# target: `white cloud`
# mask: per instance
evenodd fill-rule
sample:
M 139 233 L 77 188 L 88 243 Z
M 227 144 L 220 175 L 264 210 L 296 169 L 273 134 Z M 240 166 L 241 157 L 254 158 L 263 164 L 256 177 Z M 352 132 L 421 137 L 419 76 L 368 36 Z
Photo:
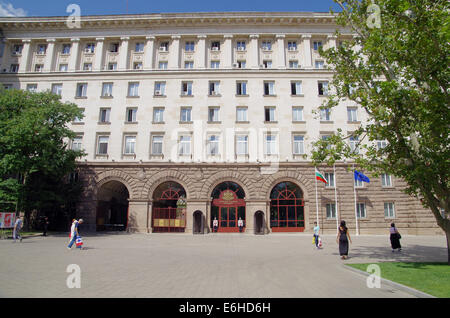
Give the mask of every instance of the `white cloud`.
M 0 17 L 22 17 L 27 15 L 27 12 L 21 8 L 14 8 L 12 4 L 10 3 L 0 2 Z

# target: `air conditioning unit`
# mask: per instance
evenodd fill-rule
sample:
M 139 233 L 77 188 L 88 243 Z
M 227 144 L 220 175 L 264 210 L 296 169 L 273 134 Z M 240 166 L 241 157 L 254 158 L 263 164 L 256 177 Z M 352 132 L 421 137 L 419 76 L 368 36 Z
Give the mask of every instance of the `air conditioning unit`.
M 212 51 L 217 51 L 220 49 L 217 47 L 212 47 Z
M 238 68 L 238 63 L 233 63 L 232 67 L 233 65 L 233 68 Z
M 245 48 L 243 47 L 238 47 L 237 50 L 240 51 L 245 51 Z
M 260 68 L 267 68 L 264 64 L 260 64 Z
M 156 96 L 161 96 L 162 95 L 160 90 L 156 90 L 155 93 Z
M 160 47 L 159 50 L 161 52 L 167 52 L 168 51 L 166 47 Z
M 290 46 L 289 51 L 296 51 L 296 48 L 295 47 L 291 47 Z

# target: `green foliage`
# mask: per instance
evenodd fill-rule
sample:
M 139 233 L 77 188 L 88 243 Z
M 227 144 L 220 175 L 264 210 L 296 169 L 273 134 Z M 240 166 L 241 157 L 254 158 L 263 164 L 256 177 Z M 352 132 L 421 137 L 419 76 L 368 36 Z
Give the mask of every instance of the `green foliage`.
M 373 1 L 335 1 L 341 5 L 343 11 L 337 15 L 337 22 L 343 35 L 349 31 L 353 35 L 336 48 L 321 50 L 321 54 L 335 72 L 330 87 L 330 98 L 321 106 L 331 108 L 350 100 L 360 105 L 368 115 L 368 121 L 362 124 L 354 134 L 360 138 L 360 153 L 351 152 L 346 141 L 348 137 L 339 132 L 328 140 L 315 142 L 312 157 L 314 165 L 324 162 L 331 164 L 338 160 L 347 159 L 375 175 L 388 173 L 404 179 L 407 184 L 406 192 L 421 199 L 424 206 L 431 208 L 439 226 L 450 234 L 450 219 L 441 217 L 440 208 L 448 215 L 450 204 L 449 177 L 450 169 L 450 145 L 449 140 L 450 124 L 449 81 L 450 77 L 449 58 L 450 47 L 449 16 L 450 5 L 448 1 L 438 0 L 379 0 L 375 2 L 381 9 L 381 28 L 374 27 L 367 23 L 372 14 L 366 10 Z M 385 148 L 377 148 L 377 140 L 387 141 Z

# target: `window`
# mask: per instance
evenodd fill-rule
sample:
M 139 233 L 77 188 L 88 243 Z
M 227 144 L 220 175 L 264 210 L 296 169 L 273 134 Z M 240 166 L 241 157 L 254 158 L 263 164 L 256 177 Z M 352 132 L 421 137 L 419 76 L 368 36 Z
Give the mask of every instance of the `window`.
M 192 96 L 192 82 L 182 82 L 181 95 L 184 96 Z
M 136 123 L 137 121 L 137 108 L 127 108 L 126 115 L 126 122 L 131 123 Z
M 90 54 L 94 53 L 95 51 L 95 44 L 93 43 L 88 43 L 87 45 L 86 43 L 85 51 L 83 52 Z
M 134 70 L 142 70 L 143 68 L 143 63 L 141 62 L 134 62 L 133 67 Z
M 261 46 L 263 50 L 268 51 L 272 50 L 272 48 L 271 41 L 262 41 L 262 45 Z
M 318 69 L 323 69 L 324 67 L 324 61 L 315 61 L 315 68 Z
M 220 67 L 220 61 L 211 61 L 211 68 L 214 69 L 219 69 Z
M 321 46 L 322 48 L 322 42 L 320 41 L 314 41 L 313 43 L 313 47 L 315 51 L 318 51 Z
M 219 95 L 220 93 L 220 82 L 216 81 L 212 82 L 209 82 L 209 95 Z
M 247 95 L 246 86 L 247 86 L 247 82 L 238 82 L 236 83 L 237 89 L 237 90 L 236 94 L 239 95 Z
M 66 55 L 70 54 L 71 46 L 71 44 L 63 44 L 62 48 L 62 52 L 61 53 L 65 55 Z
M 323 121 L 331 121 L 331 110 L 328 108 L 323 108 L 321 109 L 320 110 L 320 120 Z
M 10 68 L 10 72 L 13 73 L 17 73 L 19 69 L 19 64 L 11 64 Z
M 193 69 L 194 65 L 195 64 L 191 61 L 187 61 L 186 63 L 185 61 L 185 69 Z
M 352 107 L 348 107 L 347 109 L 348 121 L 351 122 L 357 122 L 357 108 Z
M 275 82 L 264 82 L 264 95 L 275 95 L 274 88 Z
M 39 44 L 41 45 L 38 45 L 37 49 L 37 53 L 38 55 L 42 55 L 46 54 L 47 45 L 43 44 Z
M 37 90 L 37 84 L 27 84 L 26 90 L 30 92 L 36 92 Z
M 117 70 L 117 63 L 109 63 L 108 66 L 108 70 Z
M 35 67 L 35 72 L 43 72 L 44 65 L 42 64 L 36 64 Z
M 62 95 L 62 86 L 64 85 L 60 84 L 52 84 L 52 93 L 60 96 Z
M 324 81 L 319 81 L 318 84 L 318 92 L 319 96 L 327 96 L 328 94 L 328 82 Z
M 293 138 L 293 154 L 297 155 L 306 153 L 304 151 L 304 136 L 302 135 L 294 135 Z
M 76 97 L 86 97 L 87 95 L 87 83 L 78 83 L 77 86 Z
M 354 186 L 357 188 L 362 188 L 364 186 L 363 181 L 354 179 Z
M 80 109 L 82 113 L 80 116 L 81 117 L 75 117 L 74 121 L 72 122 L 77 123 L 81 123 L 83 122 L 84 114 L 85 109 L 84 108 L 80 108 Z
M 128 97 L 138 97 L 139 95 L 139 82 L 130 82 L 128 86 Z
M 236 154 L 239 155 L 247 155 L 248 153 L 248 136 L 246 135 L 237 135 L 236 138 Z
M 133 155 L 135 154 L 136 140 L 136 136 L 125 136 L 125 141 L 124 154 L 127 155 Z
M 297 42 L 293 41 L 288 41 L 288 51 L 296 51 L 297 49 Z
M 241 68 L 246 68 L 246 61 L 237 61 L 237 67 L 243 69 Z
M 166 84 L 165 82 L 155 82 L 155 93 L 154 91 L 155 96 L 165 96 L 165 92 Z
M 102 97 L 112 97 L 113 83 L 103 83 L 102 86 Z
M 168 52 L 169 44 L 169 42 L 161 42 L 160 44 L 159 51 L 166 52 Z
M 244 41 L 237 41 L 237 50 L 240 51 L 245 51 L 246 49 L 246 42 Z
M 179 149 L 179 155 L 190 155 L 191 153 L 191 136 L 187 136 L 180 136 Z
M 59 71 L 62 72 L 67 72 L 68 70 L 68 64 L 60 64 L 59 67 Z
M 92 71 L 92 63 L 84 63 L 83 70 L 86 71 Z
M 112 53 L 118 53 L 119 49 L 119 43 L 111 43 L 110 48 L 109 52 L 110 51 Z
M 359 138 L 356 136 L 350 136 L 349 141 L 351 151 L 355 153 L 359 153 L 359 148 L 358 146 L 359 142 Z
M 72 144 L 71 149 L 75 151 L 81 151 L 82 149 L 82 141 L 83 137 L 81 136 L 77 136 L 72 140 Z
M 303 121 L 303 107 L 299 107 L 295 106 L 292 109 L 292 117 L 293 122 L 296 122 Z
M 336 204 L 334 203 L 327 203 L 326 206 L 326 215 L 327 219 L 336 219 Z
M 180 121 L 186 123 L 186 122 L 190 122 L 192 121 L 191 117 L 191 113 L 192 109 L 189 107 L 183 107 L 181 108 L 180 117 Z
M 14 55 L 18 55 L 22 54 L 23 46 L 24 45 L 19 44 L 15 44 L 14 46 L 13 44 L 12 54 Z
M 248 110 L 248 108 L 246 107 L 237 107 L 236 112 L 236 121 L 239 122 L 247 122 L 248 120 L 247 114 Z
M 152 155 L 162 155 L 163 153 L 163 136 L 161 135 L 156 135 L 152 136 L 152 143 L 151 147 L 152 151 Z
M 168 62 L 159 62 L 159 69 L 161 69 L 166 70 L 168 67 Z
M 276 150 L 276 136 L 271 134 L 267 134 L 265 140 L 265 154 L 268 155 L 272 155 L 277 153 Z
M 334 173 L 325 173 L 325 179 L 326 179 L 328 183 L 327 182 L 326 187 L 329 187 L 334 188 L 335 186 L 335 182 Z
M 219 136 L 214 135 L 210 135 L 208 139 L 208 154 L 211 155 L 218 155 L 219 153 Z
M 12 89 L 13 87 L 13 85 L 11 84 L 4 84 L 3 86 L 5 90 Z
M 164 108 L 158 107 L 159 108 L 154 108 L 153 115 L 153 122 L 156 123 L 163 123 L 164 121 Z
M 289 68 L 293 69 L 297 69 L 299 67 L 298 65 L 298 61 L 294 60 L 290 61 L 289 62 Z
M 101 123 L 110 123 L 110 113 L 111 109 L 109 108 L 100 108 L 99 121 Z
M 220 51 L 220 42 L 218 41 L 213 41 L 211 44 L 211 50 L 214 51 Z
M 296 82 L 291 82 L 291 94 L 294 95 L 301 95 L 302 93 L 302 82 L 300 81 Z
M 395 208 L 394 203 L 390 202 L 391 203 L 384 203 L 384 210 L 385 218 L 395 218 Z
M 140 42 L 137 42 L 135 45 L 135 51 L 136 53 L 140 53 L 144 52 L 144 45 L 145 47 L 144 43 Z
M 187 41 L 185 44 L 185 51 L 188 52 L 193 52 L 195 49 L 195 43 L 192 41 Z
M 272 61 L 270 60 L 264 60 L 263 63 L 263 67 L 267 69 L 268 68 L 272 68 Z
M 331 138 L 331 136 L 329 135 L 322 135 L 321 138 L 324 142 L 325 141 Z M 327 149 L 331 149 L 331 145 L 329 145 L 325 148 Z
M 365 203 L 357 203 L 357 218 L 366 218 L 366 207 Z
M 265 121 L 268 122 L 275 122 L 275 107 L 266 107 L 265 110 Z
M 98 139 L 98 143 L 97 154 L 100 155 L 107 155 L 108 153 L 108 148 L 109 136 L 99 136 Z
M 219 114 L 220 108 L 218 107 L 210 107 L 208 111 L 209 111 L 208 116 L 208 121 L 211 122 L 219 122 Z
M 386 147 L 387 145 L 387 141 L 383 140 L 378 140 L 377 142 L 377 146 L 378 150 L 380 150 Z
M 381 176 L 382 186 L 385 187 L 391 187 L 392 185 L 391 179 L 391 175 L 387 174 L 382 174 Z

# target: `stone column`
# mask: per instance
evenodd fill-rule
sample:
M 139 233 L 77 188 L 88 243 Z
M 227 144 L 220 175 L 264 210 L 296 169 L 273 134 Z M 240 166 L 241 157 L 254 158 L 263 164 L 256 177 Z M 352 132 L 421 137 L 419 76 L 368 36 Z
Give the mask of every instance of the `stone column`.
M 259 69 L 259 47 L 258 43 L 259 35 L 253 34 L 254 35 L 250 35 L 250 45 L 251 49 L 250 56 L 250 68 L 255 69 Z
M 147 231 L 148 204 L 147 200 L 137 200 L 129 199 L 128 222 L 127 232 L 135 232 L 146 233 Z
M 97 43 L 96 44 L 96 50 L 95 59 L 93 67 L 93 71 L 100 71 L 103 69 L 103 65 L 104 45 L 104 38 L 102 37 L 98 38 L 96 38 Z
M 232 68 L 233 58 L 233 48 L 232 43 L 233 35 L 229 34 L 225 35 L 224 36 L 225 39 L 224 44 L 224 60 L 223 67 L 227 69 L 228 69 Z
M 155 37 L 153 36 L 147 36 L 146 39 L 146 46 L 144 56 L 144 60 L 143 64 L 144 70 L 151 70 L 155 67 L 153 65 L 154 53 L 154 45 Z
M 303 60 L 303 68 L 312 68 L 312 63 L 311 44 L 311 35 L 309 34 L 304 34 L 306 35 L 302 35 L 304 51 Z
M 118 70 L 120 71 L 124 71 L 128 69 L 129 51 L 129 37 L 121 37 L 121 44 L 119 56 L 119 61 Z
M 149 200 L 151 201 L 148 201 L 147 223 L 147 233 L 152 233 L 153 225 L 152 213 L 153 211 L 153 201 Z
M 47 39 L 47 44 L 48 42 L 46 53 L 44 65 L 43 72 L 51 72 L 52 70 L 53 63 L 54 59 L 54 55 L 55 39 Z
M 80 49 L 79 45 L 80 39 L 78 38 L 72 38 L 71 41 L 72 42 L 71 53 L 68 68 L 69 72 L 74 72 L 78 70 L 78 66 L 80 53 Z
M 261 211 L 264 213 L 264 217 L 265 219 L 267 215 L 269 210 L 266 209 L 266 205 L 265 201 L 249 201 L 247 202 L 246 203 L 246 230 L 245 232 L 249 234 L 255 234 L 255 215 L 257 211 Z
M 204 69 L 206 66 L 206 35 L 198 35 L 197 38 L 198 38 L 198 42 L 197 47 L 198 47 L 197 52 L 197 59 L 198 63 L 195 64 L 197 64 L 197 68 Z
M 2 71 L 6 69 L 6 72 L 9 72 L 9 66 L 8 64 L 11 53 L 11 48 L 10 44 L 7 39 L 3 39 L 3 53 L 0 66 L 0 72 L 4 72 Z
M 277 57 L 278 63 L 278 68 L 282 69 L 286 69 L 286 62 L 285 43 L 285 35 L 284 35 L 278 34 L 280 35 L 276 35 L 278 51 Z
M 337 39 L 335 35 L 329 35 L 327 36 L 328 46 L 330 48 L 336 48 L 337 44 L 336 46 L 336 39 Z
M 21 60 L 19 67 L 19 73 L 26 73 L 29 69 L 29 61 L 30 53 L 31 39 L 24 39 L 23 41 L 22 39 L 23 46 Z
M 178 35 L 171 36 L 172 40 L 171 46 L 169 50 L 169 55 L 168 68 L 171 69 L 179 69 L 180 67 L 180 38 L 182 38 Z

